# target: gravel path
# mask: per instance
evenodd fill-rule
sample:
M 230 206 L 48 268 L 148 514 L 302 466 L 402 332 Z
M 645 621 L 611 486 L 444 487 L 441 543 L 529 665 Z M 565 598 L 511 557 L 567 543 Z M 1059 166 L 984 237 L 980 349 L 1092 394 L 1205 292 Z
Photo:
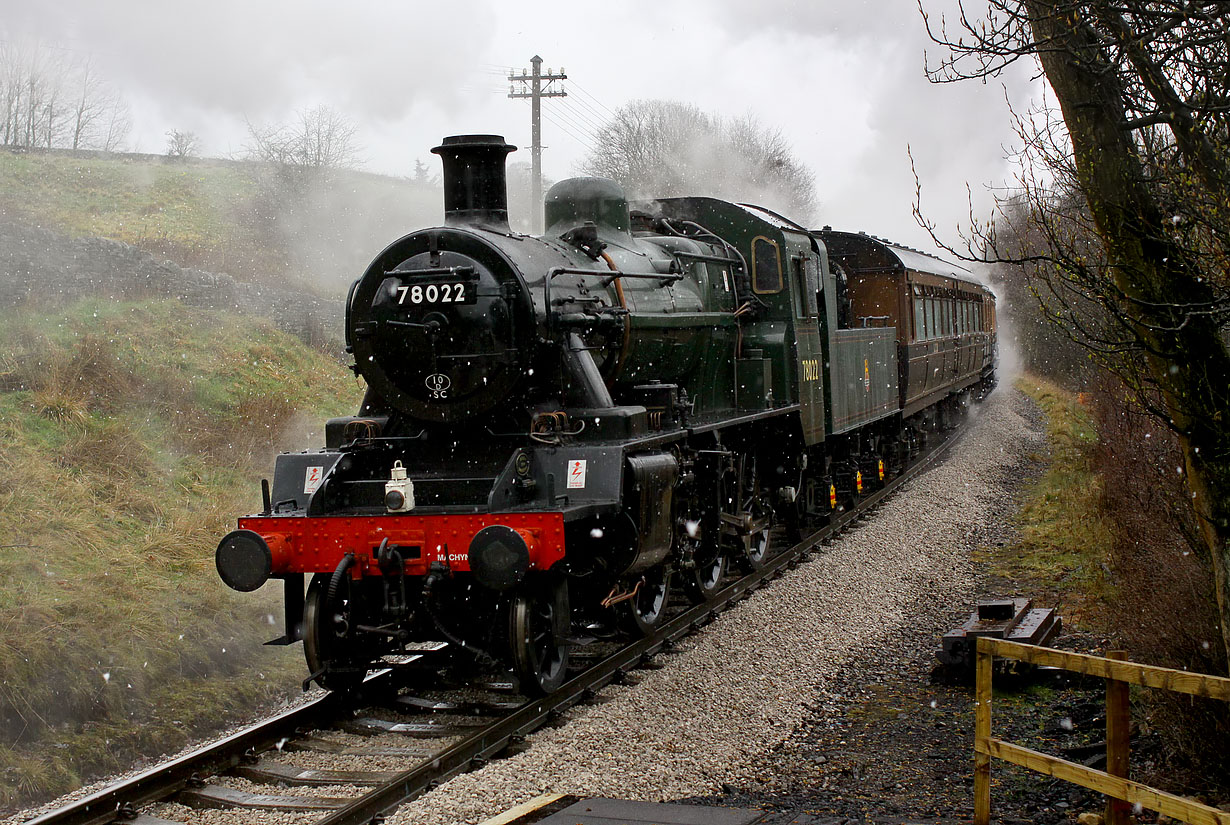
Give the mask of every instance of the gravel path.
M 795 570 L 725 614 L 654 669 L 638 671 L 636 686 L 604 689 L 600 703 L 574 710 L 567 725 L 534 734 L 527 751 L 457 778 L 398 811 L 388 822 L 403 825 L 473 824 L 544 792 L 615 796 L 652 801 L 712 795 L 724 786 L 753 784 L 758 758 L 784 742 L 818 708 L 850 691 L 847 660 L 888 644 L 912 626 L 940 623 L 956 605 L 969 605 L 974 599 L 972 553 L 990 522 L 1012 509 L 1011 494 L 1001 482 L 1041 440 L 1022 395 L 1005 386 L 978 409 L 970 430 L 946 461 L 901 492 L 863 526 L 834 543 L 823 556 Z

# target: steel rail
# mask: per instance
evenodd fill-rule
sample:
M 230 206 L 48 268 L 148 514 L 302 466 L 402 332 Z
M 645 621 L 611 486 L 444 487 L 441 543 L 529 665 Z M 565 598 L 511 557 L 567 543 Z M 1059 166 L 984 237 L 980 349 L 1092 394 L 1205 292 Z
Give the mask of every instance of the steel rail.
M 691 607 L 668 621 L 650 635 L 628 645 L 572 678 L 550 696 L 528 702 L 517 710 L 407 770 L 367 794 L 327 814 L 318 825 L 365 825 L 458 774 L 474 769 L 579 702 L 592 698 L 595 692 L 712 621 L 719 614 L 806 558 L 815 546 L 833 538 L 932 465 L 946 453 L 964 427 L 955 428 L 880 489 L 860 499 L 858 505 L 767 561 L 764 566 L 723 587 L 710 601 Z M 218 774 L 238 765 L 245 754 L 266 752 L 304 728 L 320 728 L 336 718 L 352 704 L 348 695 L 331 693 L 163 764 L 27 821 L 22 825 L 105 825 L 131 819 L 137 807 L 165 800 L 204 777 Z M 392 674 L 386 670 L 366 680 L 365 687 L 377 693 Z
M 116 821 L 118 810 L 164 800 L 200 777 L 220 773 L 239 764 L 242 755 L 249 751 L 260 752 L 275 747 L 280 739 L 292 735 L 297 728 L 317 726 L 322 720 L 335 718 L 344 703 L 344 698 L 336 694 L 326 695 L 241 730 L 227 737 L 89 795 L 63 808 L 50 811 L 27 821 L 24 825 L 101 825 Z

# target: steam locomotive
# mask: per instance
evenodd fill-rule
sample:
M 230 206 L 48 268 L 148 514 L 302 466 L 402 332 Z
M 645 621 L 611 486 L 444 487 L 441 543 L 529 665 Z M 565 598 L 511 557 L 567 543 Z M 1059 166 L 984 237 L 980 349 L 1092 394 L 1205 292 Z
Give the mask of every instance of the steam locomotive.
M 924 440 L 994 384 L 995 302 L 990 291 L 944 261 L 863 234 L 807 229 L 766 209 L 703 196 L 631 203 L 612 180 L 579 177 L 555 184 L 545 196 L 545 234 L 531 237 L 509 230 L 504 165 L 511 147 L 498 135 L 461 135 L 431 150 L 444 161 L 445 225 L 411 233 L 387 246 L 351 287 L 345 306 L 346 346 L 368 387 L 358 415 L 327 421 L 324 449 L 279 455 L 261 513 L 245 517 L 217 546 L 216 569 L 229 587 L 252 592 L 273 577 L 285 583 L 285 634 L 273 643 L 304 642 L 310 678 L 329 690 L 350 690 L 388 657 L 443 643 L 471 664 L 514 673 L 524 694 L 551 692 L 563 683 L 576 637 L 614 631 L 652 632 L 675 593 L 703 601 L 719 590 L 728 565 L 753 569 L 766 563 L 775 524 L 796 535 L 812 529 L 899 470 Z

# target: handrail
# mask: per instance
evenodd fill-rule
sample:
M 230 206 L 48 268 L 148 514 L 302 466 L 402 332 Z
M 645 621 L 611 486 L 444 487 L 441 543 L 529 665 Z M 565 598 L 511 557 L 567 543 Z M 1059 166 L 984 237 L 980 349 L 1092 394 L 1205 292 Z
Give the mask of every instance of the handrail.
M 600 277 L 603 289 L 622 278 L 651 279 L 666 283 L 672 283 L 683 279 L 684 275 L 680 273 L 638 273 L 622 272 L 618 270 L 611 272 L 600 270 L 558 266 L 550 268 L 545 275 L 543 282 L 543 296 L 547 330 L 551 333 L 553 325 L 553 314 L 551 292 L 551 284 L 555 277 L 567 274 Z
M 1230 702 L 1230 679 L 1123 661 L 1125 654 L 1116 651 L 1100 657 L 984 637 L 977 639 L 976 669 L 974 825 L 989 825 L 991 760 L 996 758 L 1094 790 L 1110 797 L 1105 817 L 1106 825 L 1127 825 L 1132 803 L 1195 825 L 1230 825 L 1230 814 L 1128 779 L 1130 713 L 1128 686 L 1133 684 Z M 1107 679 L 1107 771 L 1101 771 L 1044 754 L 991 736 L 991 711 L 993 662 L 995 655 L 1037 665 L 1054 667 Z

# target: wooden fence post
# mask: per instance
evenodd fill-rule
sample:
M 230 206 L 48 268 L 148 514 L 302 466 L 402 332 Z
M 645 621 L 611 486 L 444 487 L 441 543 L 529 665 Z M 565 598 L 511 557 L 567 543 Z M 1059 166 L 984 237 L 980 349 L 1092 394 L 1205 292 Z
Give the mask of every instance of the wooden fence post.
M 1130 710 L 1128 683 L 1116 679 L 1106 678 L 1107 713 L 1106 717 L 1107 773 L 1115 777 L 1128 778 L 1129 770 Z M 1127 802 L 1113 798 L 1108 798 L 1105 814 L 1106 825 L 1131 825 L 1130 807 Z M 1106 658 L 1120 661 L 1127 660 L 1126 651 L 1116 650 L 1106 652 Z
M 990 824 L 990 762 L 993 757 L 1102 793 L 1112 801 L 1106 808 L 1106 823 L 1132 823 L 1132 808 L 1148 808 L 1180 821 L 1208 825 L 1230 825 L 1230 813 L 1130 780 L 1129 774 L 1130 686 L 1134 685 L 1230 702 L 1230 678 L 1199 674 L 1130 662 L 1122 651 L 1112 652 L 1103 657 L 1072 653 L 1005 640 L 984 637 L 977 639 L 976 681 L 974 822 L 980 825 Z M 991 737 L 992 663 L 995 655 L 1036 665 L 1057 667 L 1107 680 L 1107 768 L 1104 772 Z
M 975 756 L 974 763 L 974 825 L 990 825 L 990 799 L 991 759 L 988 742 L 991 732 L 991 713 L 993 654 L 983 650 L 983 645 L 979 644 L 976 656 Z

